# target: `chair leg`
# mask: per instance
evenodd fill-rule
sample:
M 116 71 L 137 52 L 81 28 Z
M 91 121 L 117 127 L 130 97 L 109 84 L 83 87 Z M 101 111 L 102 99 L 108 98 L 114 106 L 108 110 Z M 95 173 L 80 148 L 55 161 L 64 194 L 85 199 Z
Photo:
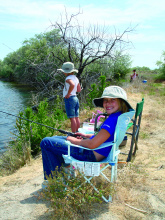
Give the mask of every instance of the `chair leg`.
M 131 140 L 131 145 L 130 149 L 126 162 L 130 162 L 132 158 L 132 154 L 134 142 L 132 141 Z
M 132 154 L 134 157 L 136 154 L 136 150 L 137 152 L 138 148 L 136 137 L 134 140 L 135 146 L 134 150 Z
M 81 172 L 80 173 L 80 169 L 79 171 L 80 175 L 85 179 L 85 182 L 84 182 L 77 187 L 77 189 L 81 187 L 83 184 L 88 183 L 90 184 L 97 193 L 101 193 L 100 192 L 91 181 L 94 177 L 95 176 L 89 177 L 85 176 L 85 174 Z M 111 182 L 111 180 L 106 177 L 102 171 L 104 170 L 109 166 L 110 166 L 109 164 L 107 165 L 103 168 L 101 169 L 100 173 L 110 184 Z M 111 202 L 112 202 L 112 197 L 110 194 L 107 199 L 104 195 L 101 196 L 102 198 L 106 203 Z M 113 176 L 115 176 L 114 174 Z
M 137 149 L 138 151 L 137 140 L 137 135 L 135 134 L 136 135 L 132 134 L 133 135 L 131 141 L 130 152 L 129 150 L 128 156 L 126 162 L 131 162 L 132 158 L 132 156 L 135 156 L 136 152 Z
M 111 182 L 114 182 L 116 178 L 115 175 L 115 171 L 116 173 L 115 168 L 116 170 L 115 166 L 112 166 L 111 169 Z
M 94 177 L 90 178 L 87 178 L 87 177 L 83 175 L 86 180 L 86 182 L 88 182 L 98 194 L 99 193 L 101 192 L 91 183 L 91 179 Z M 107 200 L 105 197 L 106 196 L 101 195 L 103 196 L 101 196 L 104 201 L 108 203 L 108 202 L 112 202 L 112 197 L 110 194 Z
M 116 163 L 115 166 L 115 181 L 114 179 L 115 183 L 117 179 L 117 173 L 118 163 Z
M 115 182 L 117 179 L 117 167 L 118 163 L 114 163 L 116 164 L 113 166 L 111 166 L 111 182 Z

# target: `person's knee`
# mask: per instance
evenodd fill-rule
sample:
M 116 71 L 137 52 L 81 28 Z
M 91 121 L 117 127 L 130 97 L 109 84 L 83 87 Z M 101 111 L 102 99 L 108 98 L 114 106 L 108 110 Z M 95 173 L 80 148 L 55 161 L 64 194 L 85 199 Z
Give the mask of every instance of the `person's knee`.
M 43 138 L 40 144 L 41 149 L 47 145 L 49 139 L 50 138 L 46 137 L 44 138 Z
M 75 117 L 71 117 L 70 120 L 73 121 L 75 120 Z

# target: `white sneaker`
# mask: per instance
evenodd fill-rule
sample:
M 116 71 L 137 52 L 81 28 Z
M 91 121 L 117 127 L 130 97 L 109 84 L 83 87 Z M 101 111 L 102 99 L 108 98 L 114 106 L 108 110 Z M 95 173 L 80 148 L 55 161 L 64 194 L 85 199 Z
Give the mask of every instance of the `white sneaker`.
M 42 188 L 43 190 L 47 190 L 48 184 L 48 180 L 44 180 L 42 184 Z
M 77 175 L 75 168 L 74 170 L 73 167 L 66 168 L 65 166 L 64 171 L 64 172 L 70 176 L 70 177 L 75 178 Z

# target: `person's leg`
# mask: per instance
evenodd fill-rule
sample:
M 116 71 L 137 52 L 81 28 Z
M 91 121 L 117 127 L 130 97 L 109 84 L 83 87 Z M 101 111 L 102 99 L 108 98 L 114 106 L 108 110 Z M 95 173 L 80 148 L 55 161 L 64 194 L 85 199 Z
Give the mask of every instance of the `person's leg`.
M 67 155 L 68 151 L 68 145 L 65 143 L 66 137 L 60 137 L 53 136 L 55 137 L 47 137 L 42 140 L 40 145 L 41 145 L 42 155 L 44 174 L 44 178 L 46 181 L 46 177 L 52 175 L 52 171 L 54 171 L 58 165 L 58 168 L 59 172 L 62 165 L 63 163 L 64 165 L 64 160 L 62 155 Z M 71 156 L 75 158 L 76 159 L 83 161 L 91 161 L 96 162 L 96 159 L 94 154 L 92 150 L 87 150 L 80 148 L 71 146 Z
M 59 137 L 56 136 L 52 137 L 47 137 L 42 140 L 40 145 L 41 147 L 42 153 L 42 157 L 44 174 L 44 178 L 45 180 L 47 175 L 48 176 L 52 175 L 52 171 L 56 171 L 55 170 L 58 165 L 58 169 L 59 171 L 61 167 L 63 163 L 64 165 L 64 160 L 62 156 L 63 154 L 67 154 L 68 150 L 68 146 L 65 143 L 66 137 Z
M 76 123 L 76 130 L 77 132 L 80 127 L 80 121 L 79 117 L 75 117 Z
M 65 107 L 68 119 L 69 118 L 71 122 L 71 128 L 72 132 L 76 133 L 74 132 L 78 131 L 79 126 L 80 128 L 80 123 L 79 119 L 80 118 L 76 119 L 79 115 L 79 101 L 77 97 L 76 96 L 72 96 L 68 99 L 64 99 L 65 103 Z
M 71 144 L 71 148 L 70 155 L 74 158 L 78 160 L 82 161 L 97 162 L 96 158 L 92 150 L 87 150 L 77 147 L 73 147 Z M 76 177 L 76 173 L 72 166 L 68 165 L 70 166 L 65 167 L 64 169 L 65 173 L 66 173 L 70 175 L 75 178 Z
M 76 118 L 70 118 L 71 124 L 71 129 L 74 134 L 76 131 L 78 131 L 77 128 L 77 123 Z
M 75 108 L 75 114 L 76 126 L 76 130 L 77 132 L 80 127 L 79 111 L 79 101 L 77 97 L 75 98 L 77 98 L 77 102 Z
M 72 157 L 78 160 L 82 161 L 97 162 L 96 158 L 92 150 L 88 150 L 76 147 L 71 146 L 71 153 L 70 153 Z

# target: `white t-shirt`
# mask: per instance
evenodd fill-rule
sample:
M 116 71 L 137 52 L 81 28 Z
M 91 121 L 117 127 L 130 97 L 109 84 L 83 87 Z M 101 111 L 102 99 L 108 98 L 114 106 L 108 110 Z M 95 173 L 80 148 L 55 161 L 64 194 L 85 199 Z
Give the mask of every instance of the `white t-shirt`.
M 77 90 L 77 86 L 79 83 L 79 82 L 78 78 L 74 75 L 70 75 L 66 77 L 65 82 L 64 88 L 63 91 L 63 96 L 64 98 L 67 94 L 70 86 L 70 84 L 66 82 L 66 80 L 71 79 L 74 83 L 75 84 L 74 88 L 71 93 L 70 96 L 76 95 Z
M 134 81 L 135 78 L 136 80 L 136 73 L 134 73 L 132 77 Z

